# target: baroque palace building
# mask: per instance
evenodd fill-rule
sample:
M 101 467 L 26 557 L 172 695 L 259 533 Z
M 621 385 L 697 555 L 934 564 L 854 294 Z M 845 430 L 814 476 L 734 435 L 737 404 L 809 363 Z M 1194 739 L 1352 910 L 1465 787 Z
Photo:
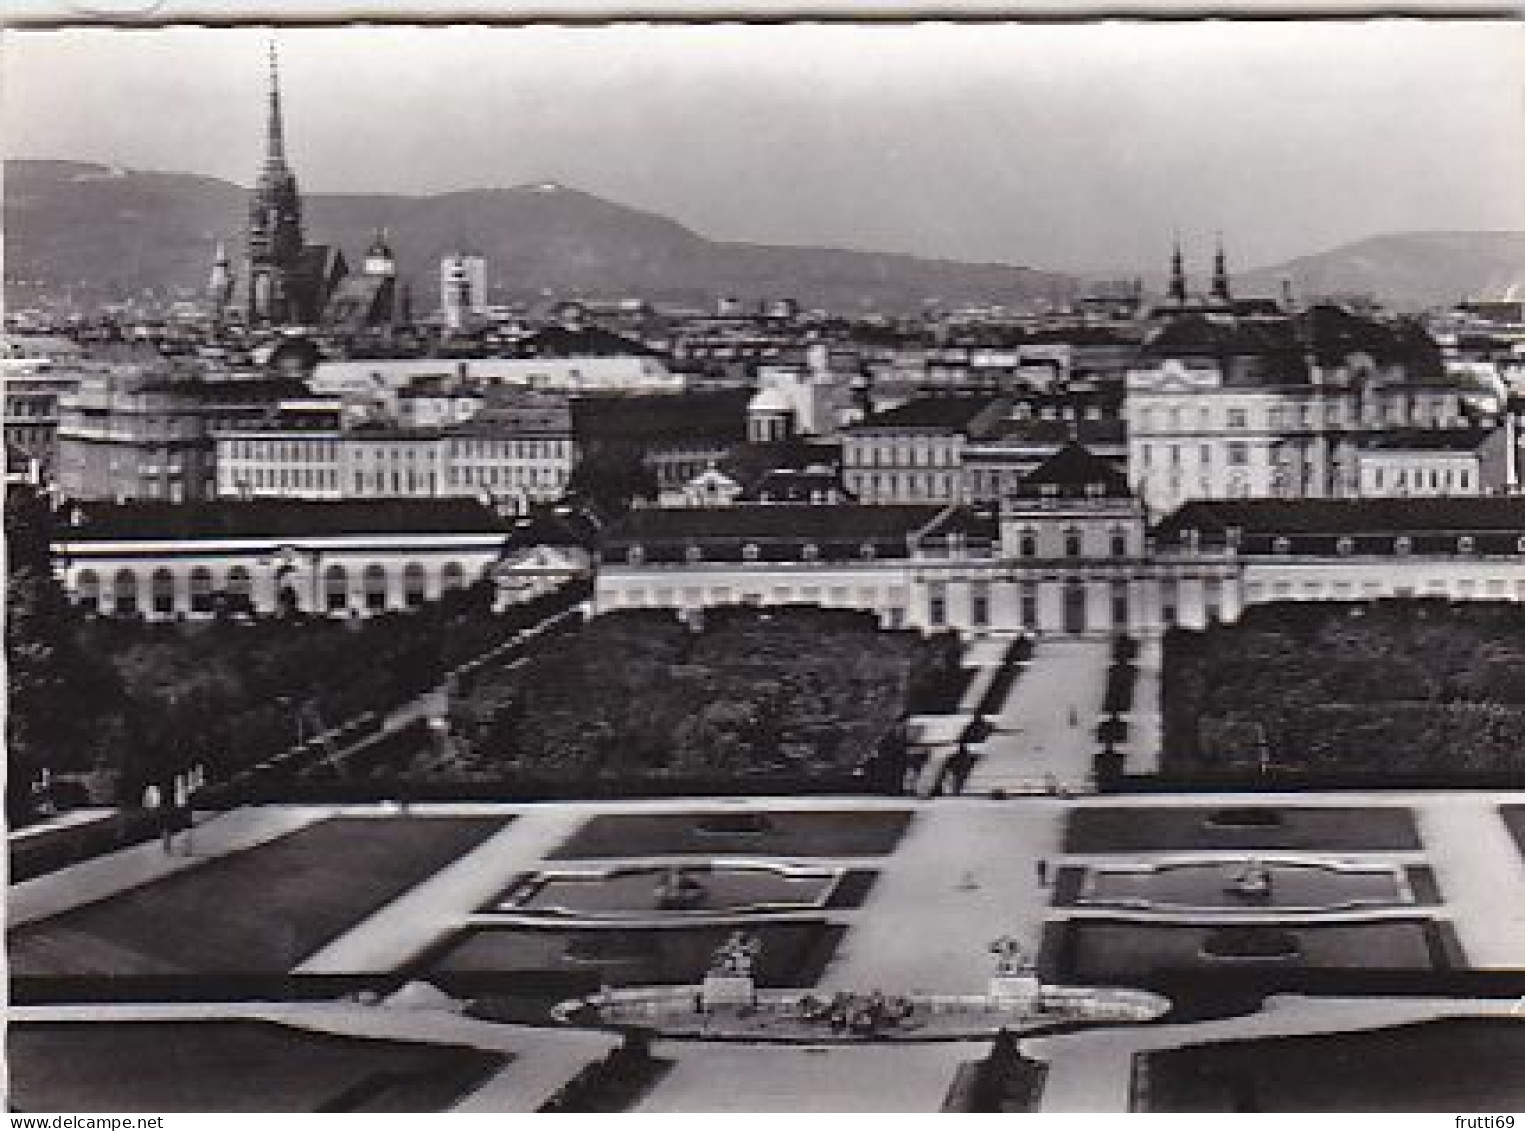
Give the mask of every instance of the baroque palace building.
M 1111 464 L 1072 444 L 1029 475 L 999 506 L 805 506 L 744 504 L 708 510 L 635 512 L 605 535 L 597 576 L 597 609 L 664 607 L 694 615 L 714 604 L 815 604 L 874 612 L 884 625 L 985 634 L 1090 635 L 1123 632 L 1142 634 L 1236 619 L 1250 605 L 1279 601 L 1332 601 L 1422 596 L 1462 600 L 1525 600 L 1525 498 L 1502 496 L 1463 499 L 1410 497 L 1354 500 L 1220 500 L 1192 502 L 1151 526 L 1142 503 Z
M 1356 498 L 1374 489 L 1362 466 L 1393 433 L 1468 433 L 1483 421 L 1467 389 L 1448 376 L 1439 347 L 1415 322 L 1380 322 L 1333 306 L 1315 306 L 1293 315 L 1256 309 L 1168 309 L 1126 375 L 1126 419 L 1130 481 L 1153 515 L 1162 515 L 1193 499 L 1303 498 L 1324 499 Z M 1448 445 L 1438 441 L 1425 447 L 1442 452 Z M 1473 493 L 1455 483 L 1456 493 Z
M 719 507 L 638 508 L 599 535 L 593 560 L 574 544 L 527 543 L 519 519 L 463 499 L 309 503 L 269 500 L 191 504 L 86 504 L 67 517 L 55 551 L 62 579 L 75 602 L 95 613 L 164 619 L 208 617 L 224 606 L 266 615 L 287 608 L 348 617 L 412 607 L 482 576 L 496 576 L 504 601 L 524 587 L 523 565 L 541 586 L 593 572 L 593 612 L 662 607 L 695 619 L 712 606 L 806 604 L 873 612 L 885 626 L 978 635 L 1138 635 L 1235 619 L 1250 605 L 1286 601 L 1349 601 L 1401 597 L 1525 601 L 1525 500 L 1517 496 L 1340 500 L 1237 499 L 1193 501 L 1152 526 L 1123 474 L 1079 445 L 1069 445 L 1032 472 L 1001 504 L 743 503 Z

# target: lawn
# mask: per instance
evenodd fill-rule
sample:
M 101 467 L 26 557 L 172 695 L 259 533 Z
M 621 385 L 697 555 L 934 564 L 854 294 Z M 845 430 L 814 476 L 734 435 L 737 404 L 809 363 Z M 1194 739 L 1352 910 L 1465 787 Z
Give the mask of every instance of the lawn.
M 1243 805 L 1223 806 L 1181 805 L 1137 807 L 1080 806 L 1072 809 L 1066 822 L 1065 853 L 1091 853 L 1245 849 L 1261 850 L 1412 851 L 1422 848 L 1411 810 L 1398 807 L 1375 807 L 1261 805 L 1249 797 Z
M 10 971 L 12 978 L 211 974 L 270 974 L 287 972 L 369 915 L 472 849 L 508 823 L 506 818 L 413 817 L 341 818 L 321 821 L 257 847 L 207 861 L 191 869 L 9 932 Z
M 143 1112 L 425 1112 L 445 1110 L 512 1060 L 508 1055 L 461 1047 L 339 1037 L 258 1021 L 95 1022 L 11 1022 L 8 1034 L 10 1110 L 23 1112 L 88 1111 Z
M 1419 599 L 1362 604 L 1280 604 L 1251 608 L 1237 624 L 1167 636 L 1162 697 L 1165 732 L 1163 769 L 1167 772 L 1230 770 L 1253 773 L 1262 763 L 1273 769 L 1332 773 L 1443 774 L 1525 771 L 1525 609 L 1508 602 L 1449 602 Z
M 634 928 L 485 927 L 464 932 L 432 964 L 426 977 L 445 987 L 488 988 L 508 993 L 519 987 L 531 991 L 549 984 L 586 984 L 587 991 L 606 985 L 688 984 L 701 982 L 715 952 L 738 928 L 758 937 L 762 944 L 756 967 L 759 985 L 804 988 L 814 985 L 837 945 L 843 929 L 818 921 L 793 921 L 785 923 Z
M 1063 867 L 1058 870 L 1052 889 L 1051 905 L 1058 907 L 1083 905 L 1087 903 L 1104 906 L 1108 903 L 1107 897 L 1094 895 L 1082 899 L 1088 869 L 1081 867 Z M 1431 868 L 1419 864 L 1402 869 L 1413 898 L 1411 905 L 1429 906 L 1441 903 L 1438 884 Z M 1221 888 L 1211 887 L 1205 889 L 1203 900 L 1182 900 L 1178 894 L 1162 890 L 1157 894 L 1144 883 L 1145 891 L 1114 895 L 1114 899 L 1140 895 L 1167 905 L 1182 906 L 1231 906 L 1223 902 Z M 1386 899 L 1380 892 L 1374 900 L 1371 893 L 1339 893 L 1337 881 L 1328 903 L 1337 903 L 1342 898 L 1357 899 L 1363 895 L 1374 904 L 1379 900 L 1383 904 L 1396 907 L 1403 905 L 1396 894 Z M 1289 896 L 1279 903 L 1273 902 L 1267 905 L 1271 909 L 1297 902 Z M 1318 906 L 1321 900 L 1310 900 L 1307 906 Z M 1237 871 L 1243 866 L 1236 863 L 1231 866 Z
M 1500 805 L 1499 810 L 1500 816 L 1513 838 L 1517 848 L 1521 855 L 1525 858 L 1525 805 Z
M 1256 925 L 1250 935 L 1251 947 L 1225 946 L 1243 926 L 1232 921 L 1180 923 L 1103 919 L 1071 920 L 1058 931 L 1049 933 L 1044 945 L 1053 952 L 1043 958 L 1061 973 L 1062 980 L 1083 984 L 1149 985 L 1161 975 L 1197 971 L 1225 975 L 1237 970 L 1254 980 L 1279 972 L 1340 969 L 1384 971 L 1427 971 L 1460 965 L 1459 956 L 1450 953 L 1442 934 L 1429 920 L 1414 918 L 1342 923 L 1296 923 L 1290 920 Z M 1293 957 L 1272 957 L 1278 947 L 1260 944 L 1284 942 L 1296 948 Z M 1241 957 L 1208 957 L 1203 949 L 1230 950 Z M 1246 956 L 1258 951 L 1263 957 Z
M 1202 1044 L 1144 1054 L 1142 1110 L 1157 1112 L 1503 1112 L 1525 1109 L 1525 1024 L 1509 1018 L 1448 1019 L 1362 1032 Z
M 715 810 L 685 814 L 609 814 L 592 817 L 550 855 L 551 859 L 611 858 L 657 856 L 861 857 L 891 854 L 913 819 L 910 810 L 824 810 L 758 811 Z

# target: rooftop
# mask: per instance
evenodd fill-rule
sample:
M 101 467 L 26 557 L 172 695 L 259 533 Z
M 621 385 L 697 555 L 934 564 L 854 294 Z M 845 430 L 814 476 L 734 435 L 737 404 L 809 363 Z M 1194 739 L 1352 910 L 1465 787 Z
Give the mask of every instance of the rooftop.
M 1111 464 L 1098 457 L 1077 442 L 1070 442 L 1022 479 L 1016 491 L 1024 497 L 1098 498 L 1132 498 L 1132 493 L 1125 476 Z
M 1412 429 L 1378 433 L 1363 441 L 1362 447 L 1369 450 L 1412 452 L 1473 452 L 1497 433 L 1495 429 L 1480 427 L 1446 428 Z
M 179 539 L 295 538 L 352 535 L 481 534 L 507 531 L 510 521 L 473 499 L 407 500 L 399 499 L 322 502 L 253 499 L 182 502 L 77 503 L 67 508 L 59 523 L 61 541 L 119 541 Z
M 848 428 L 849 432 L 908 429 L 967 432 L 979 423 L 981 418 L 999 407 L 1000 398 L 988 396 L 934 396 L 919 398 L 875 414 Z
M 865 506 L 850 504 L 744 503 L 720 508 L 647 508 L 634 510 L 606 533 L 603 542 L 604 555 L 621 557 L 638 545 L 646 562 L 681 561 L 695 548 L 708 560 L 744 560 L 751 545 L 760 561 L 799 560 L 810 545 L 823 561 L 864 558 L 866 546 L 876 558 L 907 558 L 913 544 L 957 534 L 971 541 L 994 541 L 998 531 L 993 513 L 932 505 Z
M 740 442 L 746 435 L 746 407 L 751 395 L 746 389 L 671 394 L 594 396 L 577 398 L 572 404 L 573 429 L 580 440 L 642 441 L 721 438 Z
M 1525 532 L 1525 496 L 1495 496 L 1491 497 L 1426 497 L 1337 500 L 1224 500 L 1191 502 L 1164 518 L 1154 531 L 1160 539 L 1176 538 L 1189 529 L 1205 535 L 1236 529 L 1245 535 L 1341 535 L 1419 533 Z

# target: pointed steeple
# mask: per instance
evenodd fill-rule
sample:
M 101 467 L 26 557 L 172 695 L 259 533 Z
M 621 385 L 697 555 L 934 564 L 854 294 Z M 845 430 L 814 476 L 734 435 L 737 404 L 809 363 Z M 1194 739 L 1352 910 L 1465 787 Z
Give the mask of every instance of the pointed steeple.
M 273 39 L 269 45 L 269 78 L 266 155 L 267 168 L 285 167 L 284 137 L 280 98 L 278 56 Z
M 1213 275 L 1211 287 L 1211 295 L 1215 300 L 1226 303 L 1231 301 L 1230 283 L 1226 263 L 1226 258 L 1221 231 L 1217 236 Z
M 1184 305 L 1187 298 L 1187 287 L 1180 241 L 1178 235 L 1174 240 L 1168 293 L 1170 300 L 1178 305 Z
M 248 288 L 250 317 L 257 320 L 280 322 L 298 317 L 304 308 L 299 292 L 304 283 L 299 277 L 305 241 L 302 234 L 301 202 L 297 181 L 286 160 L 276 47 L 273 41 L 268 47 L 269 85 L 264 163 L 250 198 L 248 238 L 249 265 Z
M 216 245 L 213 264 L 209 276 L 207 290 L 214 313 L 220 315 L 231 300 L 234 284 L 232 269 L 225 243 L 219 239 Z

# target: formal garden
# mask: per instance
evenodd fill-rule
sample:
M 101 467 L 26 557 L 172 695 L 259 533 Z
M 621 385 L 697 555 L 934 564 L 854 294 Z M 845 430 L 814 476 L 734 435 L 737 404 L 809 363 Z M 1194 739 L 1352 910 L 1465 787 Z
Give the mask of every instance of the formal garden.
M 1364 1031 L 1197 1044 L 1146 1053 L 1134 1079 L 1143 1086 L 1135 1096 L 1135 1109 L 1156 1112 L 1399 1112 L 1512 1111 L 1525 1104 L 1525 1075 L 1518 1071 L 1525 1054 L 1525 1026 L 1511 1018 L 1458 1018 Z
M 121 800 L 135 801 L 148 781 L 166 782 L 191 766 L 205 766 L 208 781 L 223 780 L 288 747 L 367 712 L 386 712 L 441 681 L 450 670 L 587 598 L 584 584 L 495 612 L 495 586 L 487 580 L 414 610 L 349 621 L 299 615 L 261 619 L 229 615 L 208 621 L 169 623 L 87 616 L 69 604 L 52 572 L 49 550 L 53 517 L 37 498 L 15 490 L 7 496 L 7 653 L 10 692 L 8 810 L 13 821 L 27 819 L 36 782 L 50 776 L 58 792 L 61 776 L 94 773 L 110 777 Z
M 941 702 L 963 676 L 956 636 L 882 631 L 867 613 L 792 608 L 711 610 L 700 629 L 663 610 L 608 613 L 542 647 L 518 664 L 492 667 L 461 683 L 450 705 L 450 757 L 413 769 L 431 776 L 577 782 L 597 791 L 598 783 L 787 781 L 807 788 L 812 781 L 896 780 L 904 718 L 931 703 Z
M 7 1037 L 7 1056 L 11 1070 L 10 1110 L 23 1112 L 90 1111 L 138 1112 L 425 1112 L 446 1110 L 510 1063 L 510 1055 L 460 1046 L 345 1037 L 260 1021 L 92 1021 L 11 1023 Z
M 1525 771 L 1525 607 L 1512 604 L 1415 599 L 1364 604 L 1281 604 L 1249 609 L 1238 624 L 1170 634 L 1164 644 L 1164 773 L 1333 774 L 1515 774 Z
M 267 987 L 358 923 L 504 829 L 511 817 L 421 816 L 399 821 L 362 817 L 325 819 L 245 850 L 224 855 L 35 922 L 12 926 L 7 937 L 12 994 L 23 997 L 66 980 L 122 997 L 160 993 L 166 980 L 192 985 L 199 999 L 247 994 L 245 981 Z

